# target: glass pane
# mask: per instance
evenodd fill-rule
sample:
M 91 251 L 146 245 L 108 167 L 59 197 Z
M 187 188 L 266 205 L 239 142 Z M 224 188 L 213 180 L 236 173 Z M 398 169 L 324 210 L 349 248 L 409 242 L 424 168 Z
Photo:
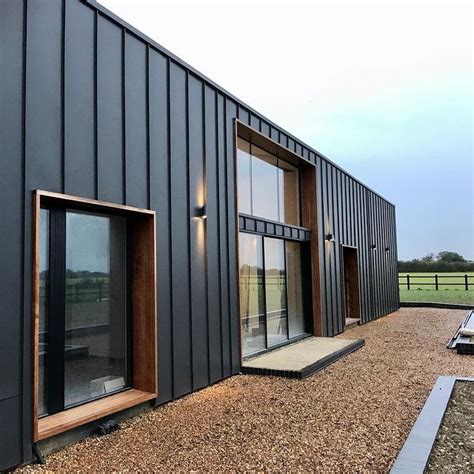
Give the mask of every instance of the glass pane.
M 40 214 L 40 240 L 39 283 L 39 366 L 38 389 L 38 415 L 41 416 L 47 414 L 46 396 L 47 384 L 47 373 L 46 369 L 47 363 L 48 341 L 48 320 L 49 286 L 49 210 L 45 209 L 41 209 Z
M 289 332 L 290 338 L 305 333 L 304 316 L 302 279 L 301 256 L 301 246 L 298 242 L 286 241 L 286 263 L 287 285 L 288 310 Z
M 279 160 L 279 189 L 280 221 L 290 224 L 296 225 L 300 225 L 299 196 L 299 169 L 282 160 Z
M 258 236 L 244 233 L 240 233 L 239 238 L 240 292 L 240 307 L 242 331 L 242 350 L 244 356 L 265 349 L 265 314 L 264 303 L 263 270 L 262 238 Z
M 257 147 L 252 144 L 251 151 L 253 157 L 252 162 L 252 203 L 253 215 L 277 221 L 279 220 L 278 205 L 279 205 L 278 196 L 278 168 L 276 167 L 277 161 L 276 157 Z
M 66 288 L 65 311 L 65 406 L 71 406 L 128 387 L 127 366 L 126 232 L 126 222 L 124 217 L 108 217 L 85 213 L 67 212 L 66 219 Z
M 238 212 L 243 213 L 250 214 L 252 213 L 251 206 L 251 166 L 250 143 L 238 137 L 237 146 L 237 160 L 238 192 Z
M 287 328 L 287 312 L 286 289 L 285 260 L 284 240 L 269 238 L 264 238 L 265 256 L 265 286 L 267 325 L 267 333 L 268 347 L 288 339 Z

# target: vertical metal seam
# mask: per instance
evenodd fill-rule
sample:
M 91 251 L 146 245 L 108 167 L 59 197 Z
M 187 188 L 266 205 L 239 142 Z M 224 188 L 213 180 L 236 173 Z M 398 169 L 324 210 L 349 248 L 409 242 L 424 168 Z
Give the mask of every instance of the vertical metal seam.
M 25 268 L 26 258 L 25 254 L 26 232 L 26 133 L 26 99 L 27 63 L 27 28 L 28 0 L 23 0 L 23 20 L 22 69 L 22 101 L 21 106 L 22 112 L 22 129 L 21 133 L 22 137 L 21 152 L 21 186 L 22 184 L 21 195 L 21 261 L 20 291 L 21 299 L 20 306 L 23 317 L 20 322 L 21 332 L 22 336 L 21 341 L 21 362 L 22 375 L 20 385 L 20 390 L 22 405 L 24 408 L 25 400 L 25 366 L 24 362 L 25 354 L 25 319 L 27 318 L 25 300 Z M 24 440 L 25 434 L 25 425 L 24 410 L 22 410 L 22 414 L 20 426 L 22 453 L 22 458 L 25 459 L 25 444 Z M 28 342 L 31 341 L 31 335 L 28 335 Z
M 94 191 L 95 199 L 99 199 L 99 177 L 98 154 L 98 21 L 99 15 L 98 10 L 95 10 L 94 19 L 94 100 L 94 169 Z
M 171 360 L 171 391 L 172 399 L 175 399 L 175 381 L 174 344 L 174 310 L 173 297 L 174 293 L 173 280 L 173 265 L 172 242 L 173 235 L 172 218 L 171 181 L 172 183 L 171 168 L 171 117 L 171 97 L 170 74 L 170 61 L 169 57 L 166 57 L 166 68 L 167 94 L 166 98 L 167 102 L 167 164 L 168 208 L 168 218 L 169 240 L 168 244 L 169 266 L 169 285 L 170 307 L 170 329 L 171 333 L 170 344 L 171 352 L 170 356 Z
M 221 348 L 221 378 L 224 378 L 224 349 L 223 345 L 224 341 L 223 326 L 223 305 L 222 284 L 222 280 L 221 276 L 222 272 L 221 237 L 221 204 L 220 199 L 221 195 L 220 190 L 221 183 L 219 174 L 220 170 L 220 162 L 222 159 L 219 148 L 219 99 L 219 93 L 215 90 L 215 118 L 216 132 L 215 136 L 216 142 L 216 189 L 218 213 L 218 224 L 217 228 L 218 232 L 218 255 L 219 277 L 219 288 L 220 310 L 220 316 L 219 320 L 220 326 Z
M 66 149 L 65 126 L 66 118 L 65 95 L 65 58 L 66 36 L 66 0 L 62 0 L 61 23 L 61 93 L 61 164 L 61 189 L 64 194 L 66 190 L 66 180 L 65 176 L 66 172 Z
M 122 62 L 121 66 L 122 86 L 122 203 L 127 205 L 127 188 L 126 184 L 127 172 L 127 149 L 126 151 L 127 142 L 126 131 L 127 133 L 126 124 L 126 29 L 122 28 Z
M 191 387 L 195 390 L 194 379 L 194 350 L 193 318 L 194 316 L 193 305 L 191 304 L 193 292 L 192 277 L 191 279 L 192 271 L 191 246 L 191 227 L 190 223 L 191 219 L 191 208 L 190 201 L 191 197 L 190 188 L 190 164 L 189 143 L 190 141 L 189 132 L 189 73 L 187 69 L 185 72 L 185 128 L 186 150 L 185 154 L 186 164 L 186 207 L 187 211 L 186 216 L 187 249 L 188 265 L 188 273 L 189 311 L 189 323 L 190 347 L 190 356 L 191 370 L 190 377 Z
M 146 116 L 146 169 L 147 191 L 147 208 L 150 209 L 151 207 L 151 188 L 152 190 L 151 181 L 151 155 L 150 132 L 150 48 L 148 44 L 146 44 L 146 82 L 145 86 L 146 104 L 146 108 L 145 112 Z

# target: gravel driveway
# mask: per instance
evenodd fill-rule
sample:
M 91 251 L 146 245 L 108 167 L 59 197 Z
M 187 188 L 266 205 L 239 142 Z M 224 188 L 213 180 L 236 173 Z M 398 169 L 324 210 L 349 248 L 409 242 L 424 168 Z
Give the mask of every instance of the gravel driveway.
M 465 311 L 416 308 L 404 308 L 397 312 L 362 326 L 344 332 L 343 338 L 365 338 L 366 346 L 303 381 L 259 376 L 236 376 L 199 392 L 140 415 L 122 424 L 122 429 L 105 437 L 91 437 L 49 456 L 43 469 L 69 471 L 87 470 L 104 471 L 153 470 L 158 471 L 293 470 L 353 471 L 357 470 L 388 471 L 405 440 L 438 375 L 474 376 L 474 359 L 446 349 L 446 344 L 464 316 Z

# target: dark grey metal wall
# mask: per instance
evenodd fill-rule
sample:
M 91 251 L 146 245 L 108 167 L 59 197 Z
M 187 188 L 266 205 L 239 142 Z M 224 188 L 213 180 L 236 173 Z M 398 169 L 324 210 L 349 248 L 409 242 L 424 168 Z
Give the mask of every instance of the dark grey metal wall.
M 397 309 L 395 217 L 393 206 L 355 180 L 330 161 L 255 112 L 189 66 L 96 3 L 86 0 L 0 0 L 0 140 L 0 470 L 31 458 L 32 406 L 32 190 L 43 189 L 157 210 L 159 404 L 237 373 L 240 368 L 240 351 L 237 284 L 237 241 L 234 158 L 234 121 L 235 117 L 317 166 L 320 230 L 335 232 L 336 244 L 320 243 L 323 320 L 326 335 L 333 335 L 343 330 L 340 243 L 358 245 L 361 274 L 362 318 L 364 322 Z M 207 222 L 193 218 L 195 207 L 207 202 Z M 377 251 L 369 250 L 371 242 L 377 243 Z

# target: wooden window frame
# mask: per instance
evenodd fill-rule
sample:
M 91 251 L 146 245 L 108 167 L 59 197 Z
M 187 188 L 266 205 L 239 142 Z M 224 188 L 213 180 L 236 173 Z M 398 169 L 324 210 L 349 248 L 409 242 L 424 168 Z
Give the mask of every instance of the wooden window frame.
M 157 318 L 156 289 L 156 212 L 150 210 L 40 190 L 35 190 L 34 195 L 33 251 L 33 420 L 33 438 L 35 442 L 41 440 L 142 403 L 155 399 L 158 395 L 157 376 Z M 49 202 L 60 202 L 73 209 L 101 212 L 120 211 L 131 221 L 133 240 L 132 251 L 132 376 L 132 388 L 40 419 L 38 417 L 39 355 L 39 290 L 40 228 L 40 206 Z

